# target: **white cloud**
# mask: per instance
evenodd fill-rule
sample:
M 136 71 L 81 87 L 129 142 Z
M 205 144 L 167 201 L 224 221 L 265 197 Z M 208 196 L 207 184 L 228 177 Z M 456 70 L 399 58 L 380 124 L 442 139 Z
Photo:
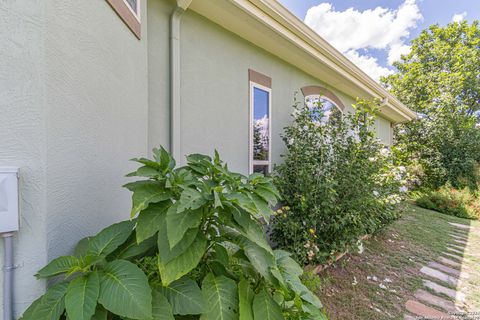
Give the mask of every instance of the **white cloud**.
M 336 11 L 331 3 L 322 3 L 309 9 L 305 18 L 305 23 L 313 29 L 353 61 L 357 63 L 366 72 L 374 78 L 378 78 L 378 74 L 392 73 L 390 69 L 380 66 L 375 58 L 367 56 L 363 56 L 358 53 L 357 49 L 379 49 L 388 51 L 388 63 L 390 64 L 399 59 L 401 55 L 410 52 L 410 47 L 404 42 L 410 36 L 410 30 L 417 26 L 417 22 L 423 19 L 418 6 L 415 0 L 406 0 L 397 10 L 380 7 L 361 11 L 351 8 L 344 11 Z
M 344 55 L 376 81 L 378 82 L 381 76 L 387 76 L 394 73 L 394 71 L 388 68 L 379 65 L 378 60 L 374 57 L 364 55 L 360 55 L 356 50 L 350 50 L 346 52 L 345 51 Z
M 452 20 L 452 22 L 460 22 L 464 20 L 465 20 L 466 16 L 467 16 L 467 12 L 465 10 L 464 12 L 453 15 Z

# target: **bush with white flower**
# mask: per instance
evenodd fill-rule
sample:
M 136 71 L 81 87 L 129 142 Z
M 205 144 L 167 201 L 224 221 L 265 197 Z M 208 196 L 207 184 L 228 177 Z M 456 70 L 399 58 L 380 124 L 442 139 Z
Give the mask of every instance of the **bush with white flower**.
M 373 131 L 376 105 L 372 102 L 359 101 L 355 107 L 356 112 L 343 114 L 339 111 L 332 111 L 327 118 L 319 106 L 308 107 L 303 104 L 296 103 L 292 114 L 293 124 L 286 128 L 282 137 L 287 148 L 283 163 L 275 168 L 274 178 L 286 205 L 289 209 L 289 214 L 278 214 L 273 225 L 271 237 L 278 246 L 294 253 L 299 261 L 305 264 L 326 263 L 334 255 L 356 245 L 359 238 L 366 234 L 372 234 L 399 216 L 396 207 L 404 197 L 406 190 L 405 168 L 395 165 L 394 153 L 380 142 Z

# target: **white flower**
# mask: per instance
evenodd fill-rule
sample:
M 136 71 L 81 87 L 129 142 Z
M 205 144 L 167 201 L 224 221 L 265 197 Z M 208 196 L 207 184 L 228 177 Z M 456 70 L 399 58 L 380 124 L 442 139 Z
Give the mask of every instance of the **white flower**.
M 297 116 L 300 115 L 300 111 L 297 109 L 296 109 L 292 112 L 292 116 L 295 118 L 299 117 Z
M 390 150 L 387 148 L 383 148 L 380 150 L 380 154 L 385 157 L 389 155 L 390 154 Z
M 408 190 L 409 189 L 405 186 L 403 186 L 399 188 L 399 192 L 404 193 L 406 193 Z
M 380 288 L 385 290 L 386 289 L 388 288 L 383 284 L 382 283 L 380 284 L 379 285 Z
M 308 126 L 306 124 L 303 128 L 303 130 L 307 131 L 308 130 Z
M 294 141 L 293 137 L 292 139 L 291 137 L 288 141 L 288 142 L 289 145 L 293 145 Z
M 377 161 L 376 160 L 376 158 L 374 157 L 370 157 L 367 159 L 371 162 Z
M 379 192 L 377 191 L 373 191 L 373 195 L 376 197 L 380 196 L 379 195 Z
M 406 168 L 403 166 L 399 166 L 398 168 L 401 173 L 405 173 L 406 172 Z

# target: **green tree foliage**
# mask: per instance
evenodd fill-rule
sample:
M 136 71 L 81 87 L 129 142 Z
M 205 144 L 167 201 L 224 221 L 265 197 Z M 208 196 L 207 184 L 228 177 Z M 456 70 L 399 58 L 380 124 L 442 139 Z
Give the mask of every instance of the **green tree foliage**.
M 142 178 L 124 186 L 133 192 L 132 219 L 109 226 L 94 236 L 80 241 L 74 255 L 57 258 L 37 273 L 38 278 L 54 279 L 58 282 L 27 309 L 22 318 L 26 320 L 59 319 L 86 320 L 108 319 L 169 320 L 179 319 L 232 320 L 300 319 L 319 320 L 326 319 L 319 299 L 303 285 L 300 279 L 302 270 L 286 251 L 272 249 L 266 239 L 261 221 L 268 221 L 272 213 L 270 206 L 276 205 L 279 195 L 270 178 L 256 173 L 248 177 L 229 171 L 216 152 L 214 159 L 204 155 L 194 154 L 187 157 L 187 165 L 177 168 L 174 159 L 163 149 L 154 150 L 154 159 L 133 159 L 142 166 L 128 176 Z
M 394 166 L 391 152 L 377 139 L 373 128 L 375 120 L 374 112 L 377 105 L 366 101 L 359 101 L 354 112 L 343 115 L 339 112 L 331 114 L 328 121 L 324 121 L 324 112 L 320 106 L 308 107 L 298 104 L 294 105 L 293 124 L 285 129 L 283 139 L 287 146 L 287 152 L 284 156 L 284 163 L 275 168 L 275 181 L 281 193 L 285 207 L 277 211 L 271 237 L 279 247 L 294 253 L 297 260 L 303 263 L 326 263 L 331 256 L 344 251 L 351 245 L 355 244 L 361 236 L 372 233 L 398 216 L 394 207 L 401 200 L 400 193 L 405 190 L 404 183 L 404 169 Z
M 454 187 L 477 186 L 476 167 L 480 157 L 479 113 L 480 109 L 480 30 L 478 21 L 471 24 L 463 22 L 450 24 L 445 27 L 434 25 L 421 33 L 419 37 L 412 41 L 412 51 L 396 63 L 397 73 L 382 79 L 383 83 L 404 103 L 419 114 L 419 119 L 399 126 L 396 131 L 397 146 L 404 152 L 404 160 L 417 170 L 419 181 L 423 187 L 436 189 L 449 181 Z

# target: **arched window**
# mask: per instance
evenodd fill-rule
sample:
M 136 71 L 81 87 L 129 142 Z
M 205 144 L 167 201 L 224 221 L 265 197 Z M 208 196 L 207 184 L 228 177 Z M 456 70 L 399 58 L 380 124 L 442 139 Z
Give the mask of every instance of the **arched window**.
M 343 113 L 344 106 L 340 99 L 330 91 L 324 87 L 316 86 L 308 86 L 301 89 L 303 94 L 305 98 L 305 105 L 311 109 L 314 109 L 318 108 L 318 114 L 313 114 L 317 121 L 322 122 L 327 122 L 330 117 L 333 113 L 338 111 Z

